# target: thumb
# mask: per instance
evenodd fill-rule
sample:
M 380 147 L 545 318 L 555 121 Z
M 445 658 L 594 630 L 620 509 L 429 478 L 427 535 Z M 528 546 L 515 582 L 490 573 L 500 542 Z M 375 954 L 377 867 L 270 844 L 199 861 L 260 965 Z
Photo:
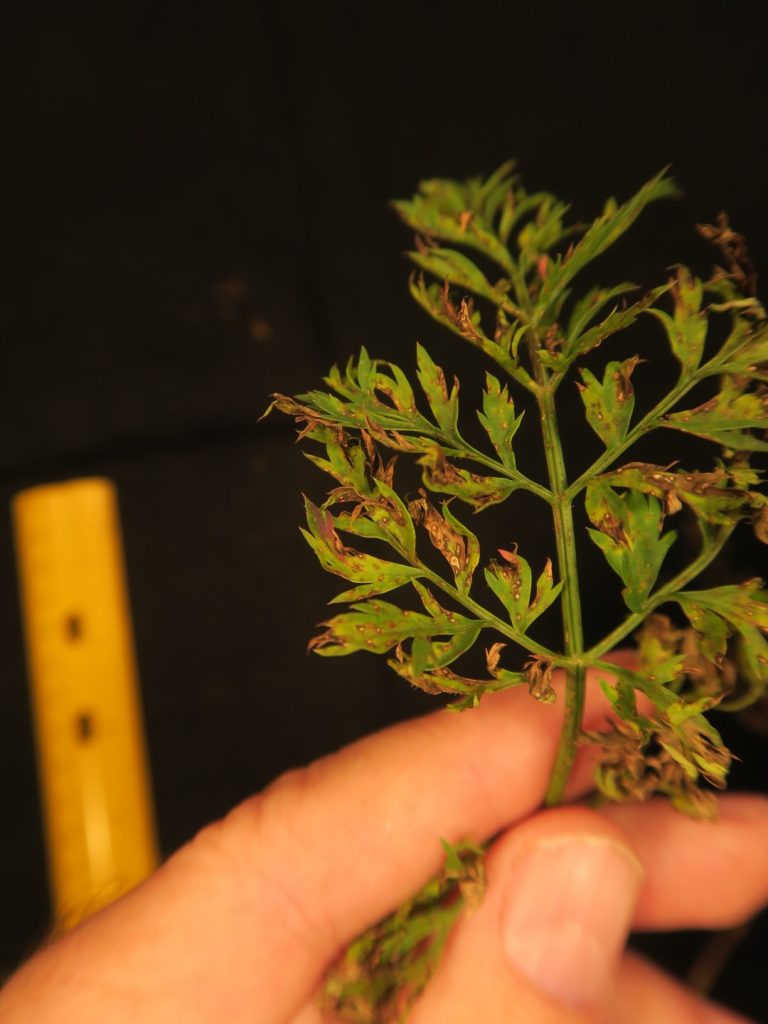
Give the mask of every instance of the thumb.
M 463 916 L 448 944 L 442 964 L 414 1011 L 413 1024 L 452 1024 L 473 1019 L 493 1024 L 523 1021 L 527 1024 L 560 1024 L 595 1020 L 605 999 L 626 941 L 643 872 L 620 831 L 593 811 L 573 808 L 542 812 L 496 841 L 487 861 L 488 889 L 480 908 Z

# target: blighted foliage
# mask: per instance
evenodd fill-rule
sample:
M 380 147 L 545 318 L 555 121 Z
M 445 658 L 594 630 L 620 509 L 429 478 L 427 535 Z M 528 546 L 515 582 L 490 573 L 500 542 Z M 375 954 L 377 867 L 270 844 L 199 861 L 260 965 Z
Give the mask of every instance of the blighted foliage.
M 435 969 L 452 926 L 464 906 L 475 907 L 482 897 L 485 884 L 482 848 L 467 841 L 452 845 L 442 840 L 446 858 L 443 870 L 394 913 L 370 929 L 349 946 L 341 962 L 326 987 L 324 999 L 338 1018 L 359 1024 L 396 1024 L 404 1020 L 410 1006 L 424 988 Z
M 352 584 L 331 601 L 352 606 L 324 622 L 309 648 L 326 657 L 362 651 L 386 655 L 394 672 L 427 693 L 451 695 L 451 709 L 474 708 L 484 694 L 520 684 L 543 703 L 554 701 L 553 669 L 564 668 L 568 696 L 565 726 L 546 801 L 560 801 L 578 743 L 592 743 L 599 751 L 595 783 L 603 798 L 624 801 L 664 794 L 683 812 L 709 818 L 716 812 L 711 787 L 724 788 L 731 757 L 706 713 L 715 708 L 741 708 L 764 695 L 768 681 L 768 595 L 758 579 L 704 590 L 688 588 L 719 553 L 739 522 L 748 521 L 761 541 L 768 541 L 768 504 L 750 456 L 768 450 L 768 319 L 755 294 L 755 275 L 742 238 L 724 217 L 698 230 L 718 246 L 726 262 L 704 280 L 680 265 L 666 282 L 643 293 L 630 281 L 575 292 L 577 274 L 621 238 L 650 202 L 677 194 L 664 170 L 621 205 L 611 198 L 592 224 L 567 224 L 568 206 L 546 192 L 527 193 L 509 162 L 486 179 L 424 181 L 414 198 L 393 205 L 416 235 L 410 293 L 429 315 L 493 361 L 476 413 L 487 440 L 477 448 L 462 435 L 459 384 L 417 344 L 415 388 L 398 365 L 369 357 L 365 349 L 325 377 L 326 388 L 293 397 L 275 394 L 272 406 L 296 418 L 301 439 L 320 446 L 307 456 L 336 481 L 321 507 L 308 500 L 305 536 L 324 568 Z M 442 935 L 424 948 L 434 951 L 443 942 L 442 923 L 421 933 L 425 916 L 419 898 L 361 939 L 329 986 L 353 1020 L 398 1020 L 420 988 L 420 969 L 387 955 L 407 932 L 407 955 L 421 949 L 414 936 Z M 582 502 L 590 525 L 583 540 L 596 546 L 619 581 L 626 614 L 621 624 L 588 650 L 584 648 L 573 505 Z M 638 417 L 634 402 L 647 370 L 643 352 L 594 366 L 595 350 L 642 318 L 655 320 L 678 369 L 676 384 L 649 411 Z M 514 506 L 519 490 L 534 494 L 554 523 L 552 557 L 534 569 L 525 556 L 526 537 L 514 527 L 495 550 L 482 546 L 468 518 L 502 502 Z M 588 469 L 571 481 L 557 424 L 556 393 L 567 378 L 580 389 L 586 428 L 598 437 L 602 452 Z M 634 460 L 626 453 L 653 431 L 696 435 L 715 446 L 711 464 L 689 469 Z M 534 480 L 519 469 L 514 443 L 527 405 L 535 407 L 541 426 L 547 473 Z M 604 732 L 580 732 L 586 669 L 602 670 L 602 685 L 614 715 Z M 687 517 L 698 527 L 699 548 L 689 565 L 670 574 L 666 559 L 677 538 L 676 522 Z M 536 621 L 555 606 L 563 619 L 563 648 L 552 651 L 536 639 Z M 637 669 L 617 669 L 603 660 L 613 647 L 634 636 L 640 657 Z M 418 493 L 398 494 L 396 461 L 410 457 L 422 475 Z M 465 674 L 460 661 L 483 638 L 486 675 Z M 409 600 L 380 598 L 407 587 L 420 610 Z M 393 971 L 403 982 L 395 995 Z

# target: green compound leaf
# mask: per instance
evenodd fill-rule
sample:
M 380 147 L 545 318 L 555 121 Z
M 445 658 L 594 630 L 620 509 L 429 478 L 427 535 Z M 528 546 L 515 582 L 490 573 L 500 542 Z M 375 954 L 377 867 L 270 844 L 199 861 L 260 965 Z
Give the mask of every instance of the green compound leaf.
M 736 633 L 741 639 L 741 653 L 753 678 L 760 684 L 760 690 L 755 696 L 755 700 L 768 686 L 768 641 L 764 634 L 768 629 L 768 591 L 762 588 L 762 580 L 753 579 L 739 585 L 728 585 L 705 590 L 679 592 L 669 597 L 681 606 L 699 637 L 702 652 L 713 661 L 721 660 L 726 651 L 728 638 Z
M 503 465 L 510 469 L 516 469 L 516 464 L 512 444 L 512 440 L 519 427 L 523 417 L 523 413 L 515 417 L 515 408 L 506 385 L 502 386 L 497 378 L 488 372 L 486 378 L 486 386 L 483 396 L 483 411 L 477 413 L 479 420 L 489 437 L 493 446 Z
M 442 179 L 421 181 L 418 194 L 410 200 L 396 201 L 392 204 L 404 222 L 419 234 L 427 238 L 438 238 L 475 249 L 487 256 L 509 272 L 511 268 L 511 258 L 505 243 L 519 211 L 516 207 L 514 186 L 517 179 L 511 173 L 515 162 L 507 161 L 484 182 L 480 177 L 464 182 Z M 493 226 L 498 219 L 498 230 Z
M 586 410 L 587 421 L 608 449 L 620 443 L 626 435 L 631 419 L 634 406 L 634 390 L 630 377 L 640 360 L 637 355 L 621 362 L 611 361 L 606 366 L 601 383 L 588 368 L 580 368 L 583 384 L 577 384 Z
M 357 599 L 363 596 L 382 594 L 395 589 L 424 574 L 419 568 L 385 560 L 345 546 L 335 528 L 341 525 L 328 510 L 319 508 L 305 497 L 305 505 L 309 530 L 301 530 L 302 534 L 315 553 L 323 568 L 359 586 L 336 597 L 336 601 Z
M 555 585 L 553 581 L 552 563 L 548 558 L 545 568 L 538 578 L 535 595 L 531 603 L 532 575 L 529 563 L 515 551 L 498 549 L 502 562 L 492 561 L 485 571 L 485 578 L 488 585 L 507 610 L 512 625 L 519 633 L 525 633 L 529 625 L 539 617 L 557 598 L 562 588 L 562 581 Z
M 539 298 L 540 305 L 545 308 L 552 308 L 568 284 L 583 268 L 613 245 L 631 226 L 646 206 L 652 201 L 677 196 L 679 192 L 672 179 L 668 177 L 665 169 L 641 187 L 635 195 L 619 207 L 614 199 L 607 202 L 602 215 L 596 219 L 570 253 L 556 261 L 550 268 L 543 284 Z
M 321 624 L 327 629 L 310 641 L 309 649 L 324 656 L 340 656 L 360 651 L 384 654 L 408 640 L 413 641 L 410 654 L 417 662 L 417 673 L 443 667 L 456 659 L 473 644 L 482 626 L 481 622 L 441 608 L 428 592 L 425 602 L 429 615 L 402 609 L 388 602 L 374 599 L 354 604 L 351 611 L 342 613 Z M 436 637 L 451 637 L 450 641 L 436 641 Z
M 448 461 L 442 448 L 438 445 L 433 445 L 416 462 L 423 467 L 422 479 L 426 488 L 434 492 L 454 495 L 473 507 L 477 512 L 491 505 L 504 501 L 519 485 L 516 481 L 506 478 L 480 475 L 458 467 Z
M 333 521 L 334 528 L 359 536 L 384 541 L 412 563 L 416 557 L 416 541 L 414 524 L 405 504 L 387 481 L 375 477 L 368 496 L 353 487 L 345 486 L 332 490 L 323 508 L 349 503 L 355 506 L 351 513 L 341 513 L 336 515 Z
M 768 451 L 768 442 L 749 432 L 753 429 L 768 430 L 768 391 L 745 391 L 743 380 L 730 375 L 722 377 L 720 389 L 716 396 L 695 408 L 669 414 L 661 421 L 661 425 L 686 432 L 720 444 L 727 451 Z
M 336 479 L 341 485 L 351 487 L 363 496 L 371 493 L 367 474 L 368 460 L 364 446 L 359 440 L 349 438 L 342 429 L 335 429 L 318 424 L 307 430 L 306 436 L 325 445 L 327 455 L 326 459 L 309 452 L 303 452 L 304 456 L 316 466 Z
M 413 1004 L 427 984 L 439 962 L 449 933 L 464 908 L 472 909 L 479 905 L 485 889 L 484 849 L 476 844 L 463 841 L 452 844 L 443 839 L 442 843 L 446 858 L 443 869 L 397 911 L 367 930 L 352 943 L 325 980 L 323 1005 L 340 1019 L 358 1024 L 403 1024 Z
M 704 349 L 708 326 L 707 312 L 701 309 L 704 287 L 700 279 L 693 277 L 687 267 L 680 266 L 671 287 L 674 309 L 673 317 L 659 308 L 650 308 L 646 311 L 657 318 L 663 325 L 673 353 L 681 364 L 685 373 L 689 374 L 698 368 Z
M 677 536 L 672 530 L 662 535 L 663 514 L 661 506 L 656 499 L 638 492 L 628 491 L 621 495 L 599 479 L 588 484 L 586 499 L 587 514 L 597 529 L 588 531 L 591 538 L 604 554 L 609 564 L 626 585 L 622 593 L 629 610 L 640 613 L 655 583 L 666 553 Z

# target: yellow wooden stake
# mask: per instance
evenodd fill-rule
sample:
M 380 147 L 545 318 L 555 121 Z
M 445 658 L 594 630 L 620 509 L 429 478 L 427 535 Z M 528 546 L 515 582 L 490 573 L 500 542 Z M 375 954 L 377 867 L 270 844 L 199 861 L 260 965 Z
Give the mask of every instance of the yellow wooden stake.
M 12 506 L 55 929 L 64 931 L 133 887 L 153 870 L 158 857 L 115 488 L 107 479 L 89 478 L 31 488 L 15 496 Z

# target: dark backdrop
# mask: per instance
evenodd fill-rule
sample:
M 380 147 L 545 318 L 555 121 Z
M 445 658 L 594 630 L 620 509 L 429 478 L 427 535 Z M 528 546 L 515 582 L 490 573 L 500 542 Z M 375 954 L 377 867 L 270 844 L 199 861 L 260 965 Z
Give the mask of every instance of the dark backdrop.
M 378 658 L 308 659 L 304 647 L 336 586 L 317 566 L 298 535 L 301 489 L 319 497 L 325 482 L 294 448 L 292 425 L 282 416 L 259 422 L 271 391 L 300 392 L 361 345 L 411 367 L 417 337 L 471 382 L 477 365 L 454 338 L 441 338 L 407 296 L 406 233 L 386 203 L 412 192 L 421 176 L 485 173 L 513 154 L 531 188 L 545 188 L 573 201 L 574 217 L 594 216 L 608 193 L 623 198 L 670 161 L 686 198 L 649 211 L 627 241 L 599 266 L 604 280 L 656 283 L 676 259 L 708 271 L 712 256 L 692 228 L 724 208 L 748 238 L 757 267 L 768 267 L 768 211 L 763 134 L 768 112 L 763 37 L 752 7 L 714 3 L 473 3 L 452 16 L 445 5 L 263 4 L 235 0 L 185 5 L 108 0 L 97 6 L 33 5 L 5 21 L 2 186 L 4 255 L 3 390 L 0 406 L 0 660 L 0 775 L 3 785 L 0 963 L 10 967 L 42 937 L 46 923 L 45 881 L 8 509 L 9 496 L 25 485 L 83 474 L 106 474 L 118 483 L 161 843 L 168 854 L 202 825 L 285 770 L 384 724 L 433 706 L 394 677 Z M 742 948 L 745 968 L 726 971 L 718 994 L 765 1018 L 768 1007 L 746 993 L 749 965 L 757 963 L 758 932 Z M 588 632 L 611 618 L 610 596 L 596 583 L 589 601 Z M 667 943 L 667 960 L 683 966 L 692 947 L 683 936 Z M 754 550 L 746 543 L 733 555 L 733 569 L 754 568 Z M 734 740 L 743 752 L 757 742 L 736 728 Z M 753 771 L 741 784 L 765 785 Z

